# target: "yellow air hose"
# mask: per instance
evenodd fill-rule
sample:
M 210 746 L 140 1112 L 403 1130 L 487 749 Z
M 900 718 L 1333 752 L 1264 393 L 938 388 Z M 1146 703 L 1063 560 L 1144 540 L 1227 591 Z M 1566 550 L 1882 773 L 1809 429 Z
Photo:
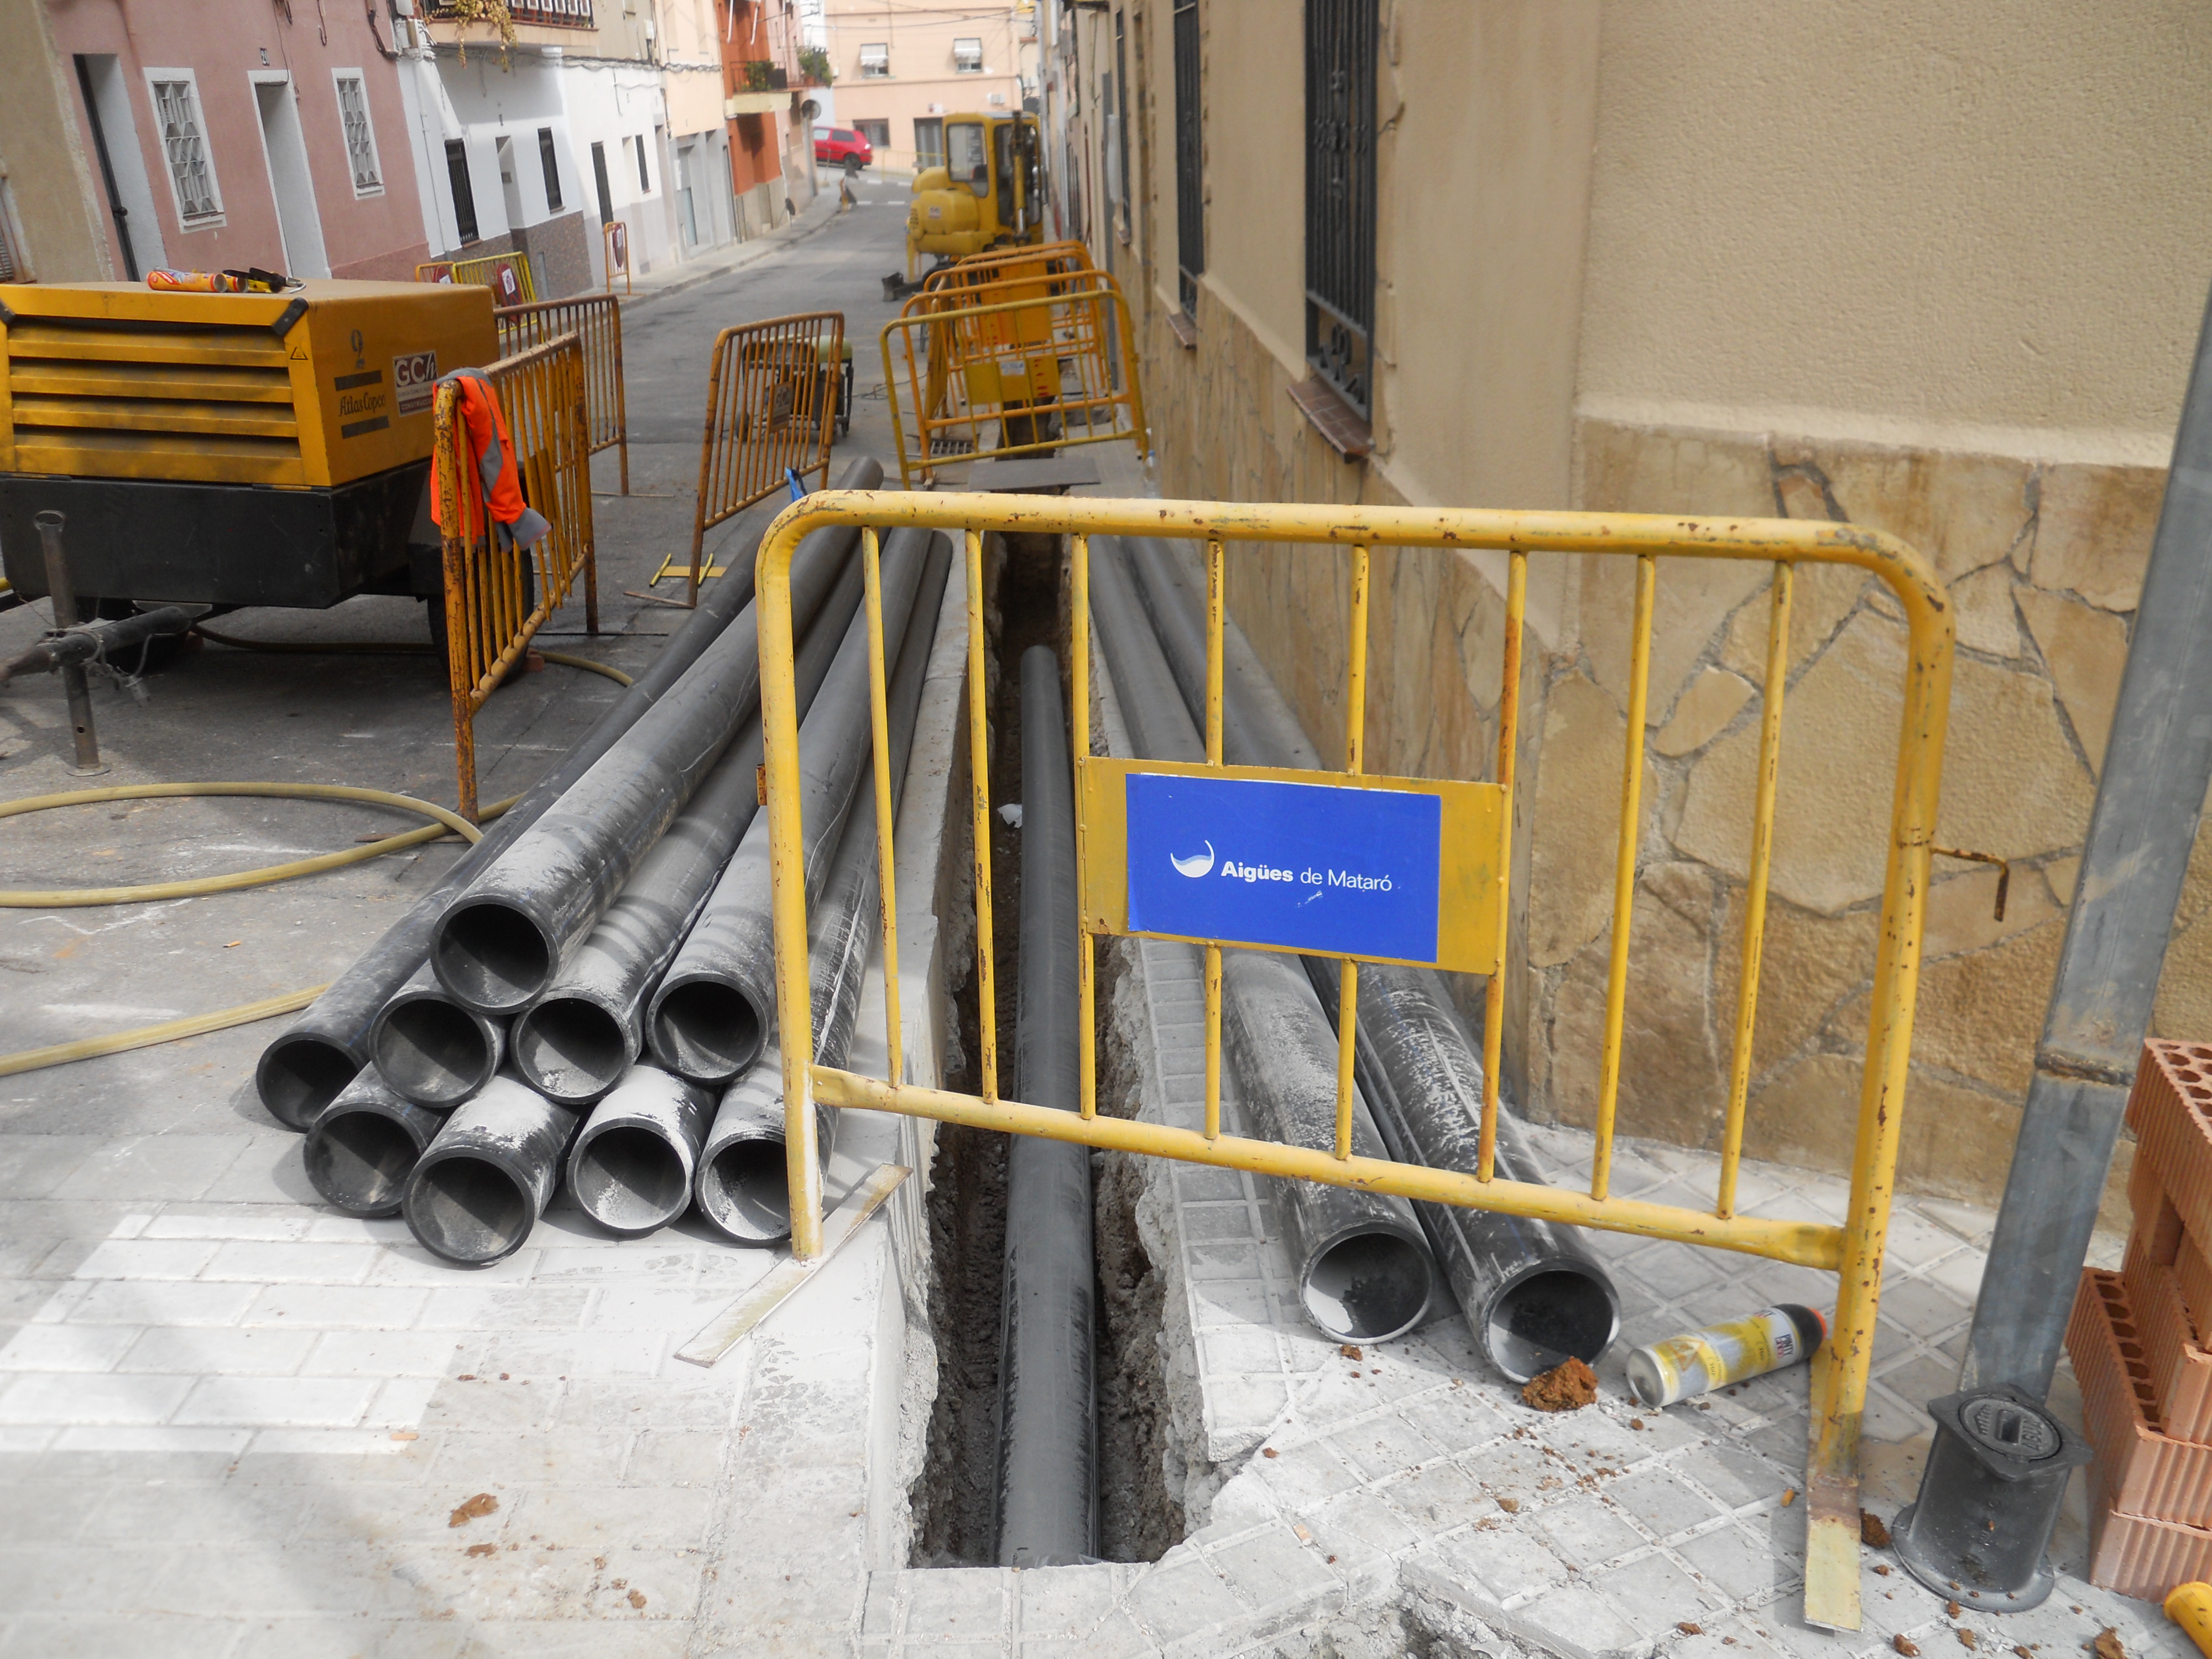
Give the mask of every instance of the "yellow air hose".
M 267 782 L 208 782 L 125 786 L 58 793 L 0 804 L 0 818 L 58 808 L 130 799 L 223 796 L 314 799 L 385 806 L 430 817 L 433 823 L 352 848 L 262 868 L 188 880 L 100 889 L 0 890 L 0 908 L 52 908 L 166 901 L 240 890 L 313 875 L 457 834 L 473 843 L 482 831 L 450 810 L 404 794 L 345 786 Z M 99 1036 L 0 1054 L 0 1078 L 161 1043 L 291 1013 L 307 1006 L 327 987 L 319 985 L 222 1010 Z M 245 649 L 302 653 L 340 653 L 428 654 L 429 646 L 261 642 L 209 635 L 213 641 Z M 631 677 L 607 665 L 564 653 L 541 652 L 544 660 L 601 674 L 627 687 Z M 514 805 L 519 794 L 483 807 L 479 817 L 488 822 Z

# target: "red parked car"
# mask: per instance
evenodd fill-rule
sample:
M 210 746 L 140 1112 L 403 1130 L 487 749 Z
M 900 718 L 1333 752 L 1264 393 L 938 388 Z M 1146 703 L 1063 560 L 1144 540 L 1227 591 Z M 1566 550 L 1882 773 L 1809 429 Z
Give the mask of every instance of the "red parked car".
M 865 134 L 856 130 L 821 125 L 814 127 L 815 158 L 817 165 L 839 166 L 850 175 L 872 164 L 873 154 L 872 143 Z

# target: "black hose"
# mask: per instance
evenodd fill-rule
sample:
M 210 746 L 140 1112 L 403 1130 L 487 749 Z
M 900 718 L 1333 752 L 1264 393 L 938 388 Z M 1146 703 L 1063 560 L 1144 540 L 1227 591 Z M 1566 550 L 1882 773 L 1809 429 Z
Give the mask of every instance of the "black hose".
M 1282 1210 L 1305 1310 L 1319 1328 L 1340 1342 L 1380 1341 L 1402 1334 L 1419 1322 L 1437 1281 L 1431 1250 L 1410 1204 L 1402 1199 L 1300 1181 L 1284 1181 Z M 1261 1132 L 1267 1139 L 1316 1150 L 1334 1149 L 1336 1048 L 1331 1023 L 1296 961 L 1275 953 L 1228 950 L 1223 953 L 1224 1037 Z M 1090 594 L 1099 642 L 1134 750 L 1139 757 L 1182 762 L 1203 760 L 1203 744 L 1115 550 L 1103 537 L 1091 543 Z M 1354 1090 L 1353 1151 L 1364 1157 L 1387 1152 L 1364 1101 Z
M 758 633 L 740 624 L 718 636 L 673 689 L 448 905 L 433 936 L 429 960 L 441 984 L 462 1005 L 491 1014 L 519 1012 L 543 992 L 570 949 L 584 936 L 758 708 Z M 804 627 L 836 585 L 859 539 L 858 527 L 842 525 L 815 532 L 801 544 L 792 570 L 791 600 L 795 626 Z
M 723 1093 L 698 1170 L 696 1188 L 701 1215 L 736 1241 L 760 1245 L 781 1242 L 791 1231 L 781 1058 L 772 1048 L 760 1055 Z M 817 1064 L 843 1066 L 857 1023 L 860 994 L 881 913 L 872 784 L 860 790 L 821 898 L 810 908 L 810 1004 L 815 1024 Z M 951 560 L 950 541 L 938 537 L 933 546 L 886 694 L 894 817 L 902 794 L 914 732 Z M 825 1169 L 835 1148 L 839 1117 L 836 1109 L 817 1103 L 817 1151 Z
M 551 771 L 537 781 L 409 911 L 393 924 L 262 1053 L 256 1068 L 256 1090 L 264 1106 L 278 1122 L 304 1130 L 370 1058 L 370 1030 L 388 1000 L 425 962 L 434 927 L 447 903 L 521 835 L 675 684 L 719 634 L 750 605 L 753 563 L 750 556 L 732 560 L 730 574 L 707 586 L 697 608 L 666 641 L 651 662 Z M 838 489 L 872 489 L 882 483 L 881 465 L 865 457 L 848 465 L 838 480 Z
M 434 1255 L 464 1265 L 488 1265 L 511 1254 L 525 1242 L 555 1193 L 563 1158 L 582 1120 L 580 1115 L 548 1101 L 511 1076 L 502 1074 L 453 1113 L 410 1172 L 402 1211 L 413 1236 Z
M 703 1090 L 656 1067 L 634 1064 L 591 1113 L 568 1155 L 569 1190 L 586 1213 L 609 1231 L 623 1236 L 641 1236 L 678 1218 L 690 1205 L 696 1164 L 709 1119 L 710 1100 Z
M 1000 1565 L 1020 1568 L 1078 1564 L 1095 1557 L 1097 1517 L 1094 1358 L 1096 1312 L 1090 1150 L 1083 1146 L 1017 1134 L 1007 1146 L 1006 1239 L 1000 1358 L 1001 1398 L 998 1551 Z M 1040 645 L 1021 657 L 1022 807 L 1015 1097 L 1026 1103 L 1073 1112 L 1080 1109 L 1079 917 L 1071 755 L 1056 653 Z
M 343 1213 L 366 1218 L 398 1214 L 409 1173 L 446 1122 L 447 1113 L 413 1103 L 392 1090 L 372 1068 L 365 1067 L 318 1116 L 307 1133 L 303 1146 L 304 1167 L 311 1184 L 322 1198 Z
M 757 718 L 724 755 L 701 788 L 641 860 L 617 897 L 565 961 L 541 998 L 515 1019 L 512 1044 L 518 1073 L 549 1097 L 570 1105 L 586 1106 L 611 1090 L 642 1050 L 643 1011 L 757 809 L 757 772 L 763 753 Z M 853 560 L 806 630 L 795 656 L 794 679 L 799 708 L 807 709 L 843 639 L 862 593 L 863 572 Z
M 1575 1229 L 1538 1219 L 1425 1202 L 1414 1206 L 1484 1356 L 1512 1381 L 1524 1382 L 1571 1355 L 1594 1364 L 1619 1333 L 1619 1298 L 1613 1285 Z M 1357 1060 L 1359 1085 L 1392 1158 L 1468 1174 L 1478 1172 L 1483 1075 L 1479 1050 L 1460 1018 L 1441 975 L 1432 969 L 1369 963 L 1359 971 Z M 1203 709 L 1205 662 L 1203 587 L 1183 550 L 1151 538 L 1094 541 L 1094 558 L 1127 556 L 1188 711 Z M 1321 769 L 1319 755 L 1236 623 L 1224 624 L 1224 718 L 1225 757 L 1233 763 Z M 1504 1180 L 1536 1179 L 1518 1123 L 1500 1110 L 1493 1170 Z M 1338 966 L 1331 958 L 1307 957 L 1306 966 L 1325 1011 L 1338 1006 Z
M 695 1081 L 720 1086 L 738 1077 L 763 1054 L 775 1017 L 774 934 L 769 819 L 763 814 L 751 823 L 650 1003 L 646 1037 L 659 1064 Z M 871 762 L 868 627 L 865 611 L 853 618 L 840 651 L 799 730 L 799 753 L 804 864 L 809 903 L 818 898 L 850 810 Z M 881 555 L 881 614 L 885 640 L 902 640 L 936 532 L 901 529 L 885 538 Z
M 499 1070 L 507 1043 L 507 1024 L 462 1006 L 446 993 L 426 963 L 394 994 L 374 1021 L 370 1036 L 371 1060 L 378 1075 L 398 1094 L 419 1106 L 450 1110 L 479 1091 Z

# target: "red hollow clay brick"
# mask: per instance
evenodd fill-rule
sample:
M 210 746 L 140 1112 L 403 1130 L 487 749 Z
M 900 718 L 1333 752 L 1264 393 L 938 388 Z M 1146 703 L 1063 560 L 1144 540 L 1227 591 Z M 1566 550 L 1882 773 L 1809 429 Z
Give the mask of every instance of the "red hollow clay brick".
M 2112 1508 L 2097 1468 L 2090 1468 L 2090 1553 L 2087 1575 L 2092 1583 L 2128 1596 L 2155 1602 L 2160 1601 L 2175 1584 L 2212 1578 L 2212 1530 L 2128 1514 Z
M 2096 1454 L 2102 1480 L 2114 1509 L 2131 1516 L 2180 1522 L 2194 1526 L 2212 1525 L 2212 1446 L 2173 1440 L 2160 1431 L 2156 1398 L 2138 1328 L 2118 1274 L 2085 1269 L 2067 1333 L 2067 1346 L 2082 1392 L 2085 1428 Z
M 2175 1207 L 2185 1227 L 2199 1239 L 2212 1239 L 2212 1047 L 2161 1040 L 2147 1041 L 2127 1107 L 2126 1121 L 2138 1138 L 2134 1170 L 2144 1172 L 2140 1182 L 2131 1170 L 2130 1200 L 2154 1177 Z M 2149 1218 L 2139 1200 L 2135 1206 L 2138 1230 Z
M 2156 1406 L 2158 1425 L 2167 1438 L 2194 1443 L 2212 1442 L 2212 1358 L 2200 1347 L 2172 1268 L 2160 1266 L 2145 1268 L 2139 1276 L 2124 1276 L 2124 1288 L 2133 1310 Z

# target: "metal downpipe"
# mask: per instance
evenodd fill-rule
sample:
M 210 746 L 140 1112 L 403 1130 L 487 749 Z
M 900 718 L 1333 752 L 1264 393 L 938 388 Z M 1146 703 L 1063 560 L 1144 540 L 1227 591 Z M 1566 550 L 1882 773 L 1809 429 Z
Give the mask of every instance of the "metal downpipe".
M 709 1101 L 705 1091 L 654 1066 L 634 1064 L 592 1111 L 574 1143 L 568 1158 L 568 1187 L 580 1208 L 606 1230 L 624 1236 L 641 1236 L 680 1218 L 690 1204 L 696 1167 L 708 1121 Z
M 1285 1180 L 1278 1188 L 1304 1307 L 1318 1328 L 1340 1342 L 1378 1341 L 1401 1334 L 1418 1322 L 1436 1285 L 1435 1263 L 1412 1206 L 1403 1199 Z M 1268 1139 L 1318 1150 L 1335 1147 L 1335 1047 L 1333 1027 L 1304 974 L 1291 957 L 1273 953 L 1231 951 L 1223 952 L 1224 1037 L 1261 1133 Z M 1100 556 L 1103 537 L 1092 543 L 1090 594 L 1100 644 L 1135 752 L 1141 757 L 1175 761 L 1203 761 L 1204 747 L 1121 560 Z M 1353 1150 L 1361 1156 L 1383 1156 L 1386 1151 L 1364 1102 L 1354 1091 Z
M 769 818 L 762 814 L 750 826 L 649 1005 L 646 1038 L 659 1063 L 699 1083 L 720 1085 L 738 1077 L 764 1052 L 775 1010 Z M 849 625 L 842 645 L 799 730 L 804 855 L 809 903 L 818 899 L 850 808 L 869 767 L 871 720 L 868 628 L 864 611 Z M 884 638 L 903 640 L 924 570 L 939 533 L 907 528 L 884 538 L 881 556 L 881 605 Z
M 370 1058 L 370 1029 L 386 1002 L 426 960 L 434 929 L 447 904 L 526 830 L 666 691 L 723 629 L 750 604 L 753 562 L 748 556 L 702 594 L 699 606 L 666 641 L 653 660 L 553 769 L 536 781 L 408 912 L 392 925 L 260 1054 L 254 1079 L 261 1103 L 278 1122 L 304 1131 Z M 839 489 L 874 489 L 883 481 L 880 464 L 865 458 L 849 464 L 839 481 Z
M 718 763 L 706 781 L 647 854 L 606 912 L 571 953 L 540 999 L 515 1019 L 512 1040 L 516 1070 L 532 1086 L 560 1103 L 586 1107 L 612 1090 L 642 1051 L 644 1009 L 757 811 L 757 769 L 763 755 L 760 724 L 756 717 Z M 859 561 L 853 561 L 810 626 L 797 654 L 794 676 L 800 708 L 808 708 L 841 643 L 861 596 L 863 578 Z
M 1020 1568 L 1079 1564 L 1096 1557 L 1097 1525 L 1093 1218 L 1090 1150 L 1083 1146 L 1017 1134 L 1007 1146 L 1006 1236 L 1001 1343 L 998 1552 L 1000 1565 Z M 1030 1103 L 1073 1112 L 1080 1110 L 1080 924 L 1071 753 L 1056 653 L 1039 645 L 1021 656 L 1022 806 L 1015 1097 Z
M 388 1086 L 373 1068 L 365 1067 L 319 1115 L 307 1131 L 303 1147 L 303 1163 L 310 1183 L 324 1200 L 345 1214 L 363 1218 L 388 1217 L 400 1212 L 407 1178 L 422 1154 L 446 1123 L 447 1113 L 412 1103 Z
M 1619 1333 L 1619 1298 L 1613 1283 L 1575 1231 L 1547 1221 L 1433 1204 L 1414 1206 L 1485 1358 L 1514 1382 L 1524 1382 L 1571 1354 L 1594 1365 Z M 1472 1174 L 1478 1170 L 1483 1075 L 1480 1056 L 1440 975 L 1431 969 L 1369 963 L 1359 975 L 1358 1059 L 1359 1085 L 1392 1158 Z M 1237 625 L 1224 626 L 1224 718 L 1225 755 L 1232 763 L 1322 769 L 1321 758 Z M 1127 538 L 1105 553 L 1125 552 L 1187 708 L 1203 708 L 1205 664 L 1203 600 L 1178 550 L 1154 538 Z M 1535 1180 L 1519 1124 L 1501 1110 L 1493 1164 L 1499 1179 Z M 1337 973 L 1334 960 L 1313 957 L 1305 963 L 1324 1011 L 1337 1006 Z
M 682 678 L 552 806 L 448 904 L 435 929 L 429 957 L 441 985 L 462 1004 L 487 1013 L 517 1013 L 543 992 L 573 946 L 580 940 L 757 708 L 759 659 L 757 632 L 741 623 L 717 637 Z M 802 628 L 835 586 L 859 538 L 857 526 L 835 526 L 806 537 L 794 562 L 791 586 L 794 619 Z
M 463 1265 L 488 1265 L 521 1247 L 555 1193 L 564 1155 L 582 1120 L 580 1115 L 548 1101 L 512 1076 L 502 1074 L 453 1114 L 414 1166 L 406 1183 L 402 1212 L 415 1238 L 436 1255 Z
M 789 1237 L 790 1219 L 781 1063 L 775 1053 L 766 1052 L 723 1092 L 698 1170 L 696 1189 L 701 1215 L 738 1243 L 773 1245 Z M 848 1054 L 879 915 L 872 783 L 865 783 L 821 899 L 810 911 L 810 1004 L 816 1018 L 816 1062 L 842 1066 Z M 886 696 L 894 817 L 902 798 L 913 735 L 951 561 L 951 544 L 943 538 L 934 540 Z M 817 1104 L 817 1144 L 824 1168 L 833 1156 L 840 1115 L 836 1108 Z
M 376 1073 L 398 1095 L 419 1106 L 449 1110 L 478 1092 L 497 1073 L 507 1045 L 507 1023 L 462 1006 L 444 991 L 426 963 L 397 992 L 375 1019 L 370 1036 L 371 1060 Z

